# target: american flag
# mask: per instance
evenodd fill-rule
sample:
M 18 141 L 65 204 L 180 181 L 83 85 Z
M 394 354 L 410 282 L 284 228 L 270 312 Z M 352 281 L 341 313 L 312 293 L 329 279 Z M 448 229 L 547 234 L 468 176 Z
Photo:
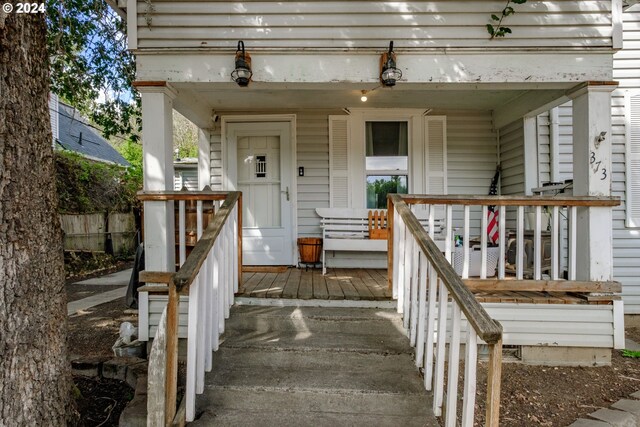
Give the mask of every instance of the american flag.
M 496 206 L 488 206 L 488 217 L 487 234 L 489 239 L 493 244 L 497 244 L 499 239 L 499 223 L 498 225 L 499 217 L 499 212 Z M 498 167 L 492 180 L 489 191 L 489 195 L 492 196 L 497 195 L 497 189 L 498 181 L 500 173 L 500 168 Z

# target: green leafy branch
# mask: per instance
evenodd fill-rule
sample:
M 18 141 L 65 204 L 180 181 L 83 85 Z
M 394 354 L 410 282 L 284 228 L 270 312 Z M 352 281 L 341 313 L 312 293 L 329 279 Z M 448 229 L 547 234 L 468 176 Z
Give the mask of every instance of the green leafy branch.
M 502 25 L 503 20 L 507 17 L 514 14 L 515 12 L 514 8 L 511 5 L 511 3 L 518 4 L 524 4 L 528 0 L 507 0 L 505 6 L 502 11 L 500 16 L 492 13 L 491 18 L 494 23 L 488 24 L 486 26 L 487 30 L 490 35 L 490 39 L 494 39 L 496 37 L 505 37 L 506 34 L 511 34 L 512 30 L 508 27 Z

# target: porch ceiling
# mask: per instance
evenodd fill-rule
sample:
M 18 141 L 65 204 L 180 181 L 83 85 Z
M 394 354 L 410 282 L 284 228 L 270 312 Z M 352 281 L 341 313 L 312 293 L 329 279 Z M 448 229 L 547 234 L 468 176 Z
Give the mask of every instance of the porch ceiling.
M 557 99 L 562 100 L 566 91 L 575 84 L 533 84 L 529 85 L 469 84 L 399 84 L 392 88 L 384 88 L 368 84 L 355 85 L 338 83 L 330 85 L 292 85 L 282 84 L 277 87 L 273 85 L 256 82 L 245 88 L 241 88 L 234 84 L 184 83 L 171 83 L 179 92 L 180 103 L 193 104 L 194 101 L 203 107 L 218 111 L 286 110 L 295 109 L 385 108 L 417 108 L 477 110 L 500 110 L 514 103 L 526 103 L 531 111 Z M 367 91 L 368 102 L 364 103 L 359 100 L 363 90 Z

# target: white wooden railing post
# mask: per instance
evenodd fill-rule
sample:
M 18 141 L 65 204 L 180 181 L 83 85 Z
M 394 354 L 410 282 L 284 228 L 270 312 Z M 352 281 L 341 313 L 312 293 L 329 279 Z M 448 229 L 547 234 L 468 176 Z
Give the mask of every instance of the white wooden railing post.
M 433 369 L 434 353 L 435 331 L 436 310 L 437 304 L 437 293 L 438 281 L 436 271 L 432 264 L 428 263 L 429 268 L 428 279 L 429 280 L 428 291 L 427 330 L 427 338 L 425 358 L 425 373 L 424 377 L 425 387 L 430 392 L 433 388 Z
M 398 254 L 398 263 L 396 264 L 398 272 L 398 284 L 397 289 L 398 293 L 397 298 L 397 312 L 401 314 L 404 313 L 405 279 L 405 257 L 406 235 L 406 228 L 403 221 L 400 217 L 398 223 L 398 235 L 399 239 Z
M 179 265 L 182 266 L 186 260 L 186 240 L 185 209 L 185 200 L 179 200 L 179 218 L 178 222 L 179 226 L 178 228 L 179 238 Z
M 467 336 L 465 346 L 465 367 L 463 393 L 463 407 L 461 423 L 463 427 L 470 427 L 474 425 L 474 420 L 475 398 L 477 385 L 476 384 L 477 356 L 477 335 L 472 326 L 468 324 Z
M 516 276 L 518 280 L 522 280 L 524 275 L 524 206 L 518 206 L 517 211 L 517 241 L 516 272 Z
M 460 334 L 461 318 L 460 306 L 454 301 L 452 301 L 451 332 L 451 337 L 449 347 L 447 390 L 447 397 L 445 425 L 449 427 L 456 427 L 458 390 L 459 366 Z
M 434 386 L 433 409 L 435 416 L 442 416 L 442 411 L 444 388 L 445 349 L 447 330 L 447 323 L 448 291 L 445 284 L 438 279 L 440 284 L 439 286 L 438 305 L 437 347 L 435 361 L 436 369 Z

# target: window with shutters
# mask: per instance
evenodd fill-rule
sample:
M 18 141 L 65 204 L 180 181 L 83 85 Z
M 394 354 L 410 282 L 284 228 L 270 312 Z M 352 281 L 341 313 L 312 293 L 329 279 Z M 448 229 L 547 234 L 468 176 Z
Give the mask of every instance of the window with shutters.
M 447 125 L 445 116 L 425 116 L 423 110 L 352 109 L 349 115 L 329 116 L 329 172 L 330 208 L 387 208 L 387 193 L 446 194 L 447 182 Z
M 635 92 L 626 95 L 626 132 L 627 136 L 626 143 L 626 226 L 632 228 L 640 228 L 640 93 Z
M 365 145 L 366 199 L 366 207 L 378 209 L 387 207 L 387 193 L 399 193 L 406 194 L 408 190 L 408 166 L 409 162 L 408 151 L 408 123 L 399 121 L 366 121 L 365 126 Z

